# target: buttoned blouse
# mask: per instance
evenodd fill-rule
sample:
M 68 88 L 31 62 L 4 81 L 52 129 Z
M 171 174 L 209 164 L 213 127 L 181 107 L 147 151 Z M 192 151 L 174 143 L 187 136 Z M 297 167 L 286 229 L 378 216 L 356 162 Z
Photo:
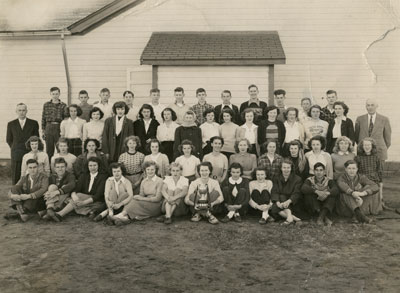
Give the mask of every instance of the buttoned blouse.
M 172 121 L 170 125 L 167 125 L 165 122 L 159 125 L 157 129 L 157 138 L 160 142 L 167 141 L 174 141 L 175 136 L 175 132 L 176 130 L 179 126 L 176 122 Z
M 209 142 L 211 138 L 215 136 L 219 136 L 219 124 L 215 122 L 210 123 L 206 122 L 205 122 L 199 126 L 202 132 L 202 136 L 203 148 L 206 144 L 208 140 Z
M 91 121 L 83 125 L 83 141 L 85 141 L 89 138 L 98 140 L 101 144 L 102 140 L 102 136 L 104 128 L 104 121 L 100 120 L 96 121 L 92 120 Z
M 182 189 L 189 186 L 189 180 L 183 176 L 182 175 L 176 183 L 175 182 L 172 176 L 166 176 L 163 182 L 166 184 L 168 190 L 173 191 L 174 191 L 177 189 Z
M 239 127 L 245 130 L 245 134 L 244 137 L 249 140 L 250 144 L 255 144 L 256 142 L 256 133 L 258 126 L 253 123 L 251 127 L 249 128 L 246 123 Z
M 83 127 L 86 122 L 85 120 L 78 117 L 76 117 L 74 121 L 70 118 L 67 119 L 62 121 L 60 127 L 61 137 L 64 137 L 68 139 L 73 139 L 78 138 L 82 139 L 82 135 Z

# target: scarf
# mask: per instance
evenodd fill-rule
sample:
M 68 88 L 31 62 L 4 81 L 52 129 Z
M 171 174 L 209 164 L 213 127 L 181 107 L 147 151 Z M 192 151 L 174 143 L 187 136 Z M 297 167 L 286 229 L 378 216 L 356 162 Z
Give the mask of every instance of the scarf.
M 317 182 L 315 176 L 313 176 L 308 178 L 308 180 L 311 182 L 313 189 L 321 191 L 324 191 L 328 189 L 329 178 L 325 176 L 324 177 L 322 181 L 323 182 Z

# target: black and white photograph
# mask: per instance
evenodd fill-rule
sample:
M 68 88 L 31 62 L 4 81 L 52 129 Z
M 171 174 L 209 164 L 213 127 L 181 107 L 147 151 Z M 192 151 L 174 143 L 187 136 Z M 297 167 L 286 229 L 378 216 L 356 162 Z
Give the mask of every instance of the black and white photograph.
M 314 292 L 400 292 L 400 0 L 394 0 L 107 0 L 0 0 L 0 292 Z

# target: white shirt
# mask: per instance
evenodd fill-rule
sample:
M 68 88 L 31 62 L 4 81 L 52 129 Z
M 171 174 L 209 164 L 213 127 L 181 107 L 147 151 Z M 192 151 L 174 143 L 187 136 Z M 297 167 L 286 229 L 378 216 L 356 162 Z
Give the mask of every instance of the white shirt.
M 147 121 L 143 119 L 145 130 L 146 134 L 148 132 L 150 124 L 152 119 L 151 119 Z
M 335 118 L 334 121 L 334 126 L 332 130 L 332 136 L 333 138 L 337 138 L 341 136 L 341 127 L 342 121 L 346 121 L 346 117 L 344 115 L 341 119 Z
M 21 127 L 21 129 L 23 129 L 26 121 L 26 117 L 25 119 L 18 119 Z
M 225 104 L 221 104 L 221 110 L 223 110 L 225 106 L 227 106 L 231 109 L 233 110 L 233 104 L 227 104 L 229 105 Z
M 202 137 L 203 147 L 205 146 L 207 141 L 210 141 L 211 137 L 218 136 L 219 136 L 219 124 L 215 122 L 210 123 L 206 122 L 205 122 L 199 126 L 202 132 Z
M 189 186 L 189 180 L 183 176 L 182 175 L 176 183 L 175 182 L 172 176 L 166 176 L 164 180 L 164 182 L 167 186 L 168 190 L 174 191 L 177 189 L 182 189 Z
M 88 189 L 88 192 L 92 191 L 91 190 L 95 179 L 98 174 L 98 172 L 97 172 L 94 174 L 90 173 L 90 181 Z
M 156 105 L 150 104 L 153 108 L 154 113 L 155 117 L 156 120 L 161 124 L 163 121 L 161 114 L 162 112 L 165 108 L 165 106 L 160 104 Z
M 158 126 L 157 131 L 157 138 L 160 142 L 167 141 L 174 141 L 175 133 L 176 128 L 180 126 L 175 122 L 173 122 L 169 125 L 168 125 L 165 123 L 160 123 L 162 124 Z
M 83 125 L 86 124 L 86 120 L 76 117 L 74 121 L 70 118 L 67 119 L 62 121 L 60 127 L 61 137 L 64 137 L 68 139 L 82 138 L 83 129 Z
M 374 124 L 375 126 L 376 114 L 375 112 L 373 115 L 368 114 L 368 129 L 370 125 L 371 117 L 372 117 L 373 126 Z
M 240 126 L 241 128 L 245 129 L 245 138 L 249 140 L 250 144 L 254 144 L 256 143 L 256 139 L 255 130 L 259 127 L 253 123 L 250 129 L 247 125 L 248 124 L 242 124 L 244 125 Z
M 116 135 L 118 136 L 122 130 L 123 123 L 125 118 L 125 115 L 123 116 L 119 119 L 119 117 L 117 116 L 115 116 L 116 122 Z
M 34 180 L 33 180 L 31 176 L 28 176 L 30 183 L 30 189 L 34 188 L 33 187 Z
M 124 184 L 126 179 L 124 179 L 126 178 L 122 176 L 120 180 L 118 181 L 115 180 L 115 178 L 113 178 L 113 182 L 115 186 L 115 190 L 118 196 L 120 195 L 119 192 L 120 192 L 119 190 L 119 186 L 120 184 Z
M 103 118 L 100 120 L 104 120 L 103 121 L 108 118 L 112 116 L 113 114 L 112 108 L 112 104 L 106 103 L 105 105 L 100 102 L 95 102 L 93 105 L 93 107 L 97 107 L 97 108 L 101 109 L 104 114 Z
M 182 171 L 182 175 L 186 177 L 195 175 L 196 173 L 196 168 L 200 163 L 200 159 L 192 155 L 188 158 L 187 158 L 183 155 L 182 155 L 175 160 L 175 162 L 180 164 L 181 165 L 183 169 Z
M 294 124 L 292 125 L 286 121 L 285 120 L 284 125 L 286 130 L 285 143 L 289 143 L 293 140 L 297 140 L 300 139 L 299 123 L 298 122 L 294 122 Z

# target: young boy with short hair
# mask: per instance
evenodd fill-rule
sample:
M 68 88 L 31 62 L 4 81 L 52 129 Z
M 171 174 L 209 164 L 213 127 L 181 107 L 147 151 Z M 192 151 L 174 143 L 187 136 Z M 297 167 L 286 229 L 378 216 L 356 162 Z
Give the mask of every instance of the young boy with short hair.
M 248 92 L 250 99 L 247 101 L 241 104 L 240 109 L 240 113 L 241 117 L 245 109 L 249 108 L 253 109 L 253 110 L 255 114 L 254 123 L 258 125 L 261 120 L 265 120 L 264 114 L 267 107 L 268 106 L 266 102 L 262 101 L 260 101 L 258 97 L 259 91 L 257 86 L 253 84 L 252 84 L 248 86 Z M 243 123 L 246 122 L 242 120 Z
M 172 104 L 168 106 L 170 108 L 176 112 L 177 118 L 176 123 L 177 123 L 181 125 L 183 123 L 186 112 L 190 110 L 190 107 L 184 103 L 183 99 L 185 95 L 184 93 L 184 89 L 181 87 L 177 87 L 174 91 L 175 102 Z
M 335 90 L 328 90 L 326 93 L 326 97 L 328 104 L 324 107 L 322 109 L 321 118 L 329 123 L 333 121 L 336 117 L 336 115 L 334 109 L 334 103 L 338 100 L 337 93 Z
M 112 107 L 113 106 L 110 102 L 109 104 L 110 94 L 110 90 L 107 88 L 102 88 L 99 95 L 101 101 L 97 101 L 92 105 L 102 110 L 104 114 L 103 118 L 101 120 L 105 121 L 108 118 L 112 116 L 113 112 Z
M 46 149 L 49 159 L 50 160 L 54 153 L 55 145 L 58 140 L 60 136 L 60 124 L 65 117 L 65 110 L 67 105 L 60 100 L 60 89 L 57 87 L 51 87 L 50 92 L 51 100 L 47 102 L 43 105 L 42 118 L 42 124 L 43 138 L 46 143 Z
M 79 98 L 80 103 L 78 106 L 81 108 L 82 112 L 81 116 L 79 117 L 87 121 L 88 123 L 90 120 L 90 112 L 93 108 L 93 105 L 89 104 L 88 102 L 89 96 L 87 91 L 85 90 L 81 90 L 79 93 L 78 100 Z
M 198 99 L 198 103 L 190 108 L 196 115 L 196 124 L 199 126 L 205 122 L 204 112 L 209 109 L 213 109 L 214 107 L 206 102 L 206 98 L 207 96 L 206 92 L 204 88 L 198 88 L 196 91 L 196 96 Z
M 220 124 L 224 123 L 224 122 L 221 115 L 223 110 L 231 109 L 234 113 L 234 115 L 232 118 L 232 122 L 240 126 L 241 120 L 239 112 L 239 108 L 231 103 L 231 97 L 232 99 L 231 91 L 227 90 L 223 90 L 221 94 L 221 96 L 222 104 L 216 106 L 215 109 L 215 121 Z
M 153 107 L 155 118 L 160 124 L 164 122 L 163 121 L 161 114 L 164 109 L 165 109 L 165 105 L 163 105 L 159 103 L 160 97 L 160 90 L 157 88 L 152 88 L 150 91 L 150 97 L 151 101 L 150 105 Z
M 278 108 L 279 109 L 279 113 L 277 119 L 283 123 L 285 122 L 284 113 L 286 111 L 287 107 L 285 106 L 286 92 L 286 91 L 282 89 L 277 89 L 279 90 L 275 90 L 274 93 L 275 104 Z

